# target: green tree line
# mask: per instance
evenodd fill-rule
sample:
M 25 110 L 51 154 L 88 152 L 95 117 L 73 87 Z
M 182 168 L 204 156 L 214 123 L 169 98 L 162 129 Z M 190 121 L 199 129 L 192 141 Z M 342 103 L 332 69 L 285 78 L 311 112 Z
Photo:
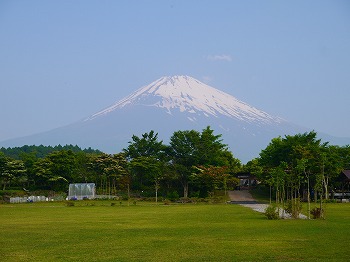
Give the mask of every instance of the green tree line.
M 42 158 L 51 153 L 55 151 L 67 150 L 71 150 L 73 152 L 78 152 L 82 151 L 86 153 L 102 153 L 101 151 L 90 148 L 85 149 L 81 149 L 79 146 L 75 145 L 67 145 L 47 146 L 41 145 L 37 146 L 33 145 L 25 145 L 21 147 L 15 147 L 3 148 L 5 147 L 0 148 L 0 152 L 4 153 L 6 156 L 15 159 L 21 159 L 21 155 L 26 154 L 30 154 L 30 153 L 34 154 L 37 158 Z
M 27 146 L 12 148 L 0 148 L 0 182 L 3 190 L 10 188 L 19 189 L 24 188 L 31 191 L 40 190 L 67 191 L 69 183 L 92 182 L 96 184 L 98 194 L 107 195 L 115 195 L 122 191 L 130 196 L 131 192 L 158 197 L 158 195 L 175 197 L 180 196 L 187 197 L 191 196 L 204 197 L 216 189 L 233 188 L 237 183 L 234 173 L 241 168 L 241 162 L 230 153 L 219 135 L 215 135 L 213 130 L 208 127 L 201 132 L 192 130 L 174 132 L 168 146 L 158 139 L 158 134 L 153 131 L 143 134 L 140 138 L 134 135 L 126 148 L 121 152 L 114 154 L 106 154 L 90 148 L 83 150 L 76 146 L 69 145 L 52 147 L 38 146 Z
M 131 194 L 141 194 L 145 196 L 154 196 L 157 202 L 159 196 L 170 198 L 186 197 L 206 197 L 216 190 L 227 190 L 234 189 L 240 181 L 234 176 L 239 172 L 249 172 L 256 176 L 260 182 L 270 188 L 271 199 L 284 206 L 292 202 L 292 209 L 298 210 L 298 202 L 302 199 L 328 198 L 331 191 L 340 186 L 337 177 L 342 170 L 350 168 L 350 146 L 340 147 L 321 142 L 315 132 L 275 138 L 270 143 L 266 148 L 262 150 L 259 157 L 250 161 L 245 166 L 231 153 L 223 142 L 221 135 L 216 135 L 211 128 L 207 127 L 200 132 L 193 130 L 177 131 L 172 134 L 167 145 L 158 138 L 158 133 L 152 131 L 143 134 L 139 137 L 134 135 L 126 148 L 115 154 L 107 154 L 90 148 L 83 150 L 73 145 L 52 147 L 38 146 L 25 146 L 0 150 L 0 182 L 3 190 L 10 188 L 26 189 L 32 191 L 39 190 L 68 191 L 68 183 L 92 182 L 96 184 L 98 194 L 105 195 L 116 195 L 122 192 L 130 197 Z

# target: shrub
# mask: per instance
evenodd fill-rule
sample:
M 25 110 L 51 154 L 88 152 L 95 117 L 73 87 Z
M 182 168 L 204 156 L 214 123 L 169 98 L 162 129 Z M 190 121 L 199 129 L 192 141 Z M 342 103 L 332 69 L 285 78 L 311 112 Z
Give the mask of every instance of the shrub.
M 178 202 L 183 203 L 191 203 L 192 202 L 190 198 L 181 197 L 181 199 L 180 197 Z
M 267 219 L 271 220 L 275 220 L 279 219 L 279 213 L 277 207 L 273 205 L 270 205 L 266 208 L 264 213 L 267 218 Z
M 225 202 L 225 198 L 221 196 L 214 196 L 210 199 L 212 204 L 213 202 L 214 204 L 219 203 L 223 203 Z
M 292 218 L 298 218 L 302 208 L 302 204 L 299 198 L 295 198 L 297 199 L 289 200 L 287 202 L 285 208 L 286 213 L 290 214 Z
M 175 201 L 179 199 L 179 195 L 177 191 L 172 191 L 174 192 L 171 192 L 167 194 L 167 198 L 171 201 Z
M 190 197 L 199 198 L 200 196 L 200 191 L 194 191 L 196 192 L 191 192 Z
M 0 204 L 4 204 L 5 202 L 4 198 L 2 198 L 4 197 L 0 195 Z
M 22 190 L 0 190 L 0 196 L 2 196 L 5 200 L 5 198 L 16 197 L 23 197 L 27 195 L 28 194 L 24 191 Z
M 314 207 L 316 208 L 313 208 L 310 212 L 312 216 L 313 219 L 318 219 L 324 216 L 323 215 L 324 210 L 320 208 Z

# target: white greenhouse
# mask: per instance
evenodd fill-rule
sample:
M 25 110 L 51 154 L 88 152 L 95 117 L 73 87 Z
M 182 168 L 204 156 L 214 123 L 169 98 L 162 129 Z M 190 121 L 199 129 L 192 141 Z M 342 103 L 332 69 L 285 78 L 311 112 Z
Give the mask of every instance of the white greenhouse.
M 68 200 L 77 200 L 90 199 L 94 199 L 95 197 L 95 183 L 77 183 L 75 184 L 70 184 L 69 187 Z

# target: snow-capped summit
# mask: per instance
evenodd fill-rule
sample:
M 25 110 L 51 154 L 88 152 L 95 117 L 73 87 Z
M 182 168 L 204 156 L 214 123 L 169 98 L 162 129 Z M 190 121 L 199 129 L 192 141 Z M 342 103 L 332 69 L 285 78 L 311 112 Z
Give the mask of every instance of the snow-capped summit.
M 274 117 L 243 102 L 230 95 L 201 82 L 189 76 L 175 76 L 171 77 L 163 77 L 140 89 L 109 107 L 89 117 L 87 120 L 90 120 L 100 116 L 105 115 L 118 109 L 128 106 L 136 105 L 156 107 L 165 109 L 170 115 L 175 110 L 192 114 L 193 117 L 187 117 L 192 121 L 198 116 L 211 116 L 218 117 L 221 115 L 247 122 L 254 123 L 282 123 L 284 120 L 278 117 Z
M 52 145 L 76 144 L 82 147 L 92 147 L 108 153 L 116 153 L 127 147 L 133 135 L 139 136 L 146 132 L 153 130 L 159 134 L 159 138 L 166 143 L 176 130 L 195 130 L 200 131 L 208 126 L 212 128 L 216 134 L 222 134 L 223 143 L 228 145 L 233 154 L 244 162 L 258 156 L 259 152 L 275 137 L 299 133 L 304 130 L 280 118 L 272 116 L 239 100 L 232 96 L 188 76 L 174 76 L 172 77 L 163 77 L 145 86 L 103 110 L 92 115 L 84 120 L 46 132 L 26 137 L 1 142 L 1 146 L 19 146 L 27 144 Z

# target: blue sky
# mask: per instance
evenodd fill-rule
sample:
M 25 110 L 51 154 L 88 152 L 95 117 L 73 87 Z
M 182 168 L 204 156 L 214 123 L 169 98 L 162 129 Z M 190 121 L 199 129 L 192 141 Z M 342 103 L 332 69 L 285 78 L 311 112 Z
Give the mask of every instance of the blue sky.
M 294 123 L 336 136 L 350 136 L 350 1 L 303 1 L 236 1 L 232 0 L 212 1 L 195 0 L 171 1 L 96 1 L 13 1 L 1 0 L 0 5 L 0 140 L 37 133 L 75 122 L 106 107 L 137 89 L 165 75 L 188 75 L 230 94 L 245 102 L 271 114 L 280 116 Z

